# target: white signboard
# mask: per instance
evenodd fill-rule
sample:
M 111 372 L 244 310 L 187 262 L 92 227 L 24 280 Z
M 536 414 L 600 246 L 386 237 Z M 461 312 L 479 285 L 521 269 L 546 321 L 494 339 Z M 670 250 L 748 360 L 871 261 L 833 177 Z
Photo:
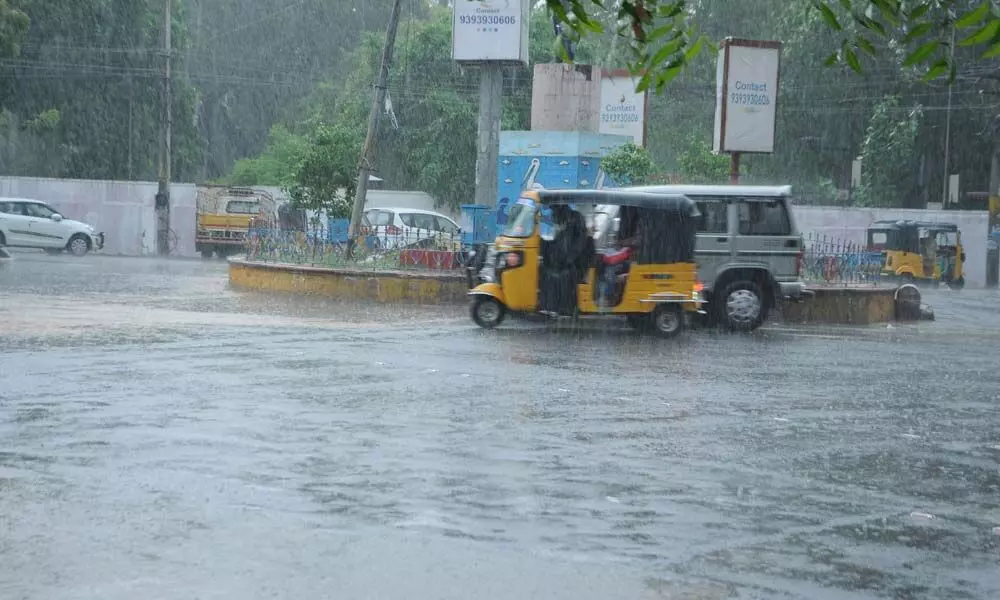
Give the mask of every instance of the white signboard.
M 635 88 L 639 80 L 628 75 L 627 71 L 604 74 L 601 81 L 601 101 L 599 133 L 630 136 L 636 145 L 645 146 L 646 120 L 646 92 L 636 93 Z
M 776 105 L 778 90 L 781 46 L 781 42 L 756 41 L 727 39 L 723 43 L 718 56 L 717 73 L 717 99 L 714 150 L 718 152 L 743 153 L 770 153 L 774 152 L 776 117 Z
M 460 62 L 499 62 L 528 64 L 528 29 L 530 18 L 530 0 L 455 0 L 453 20 L 453 59 Z

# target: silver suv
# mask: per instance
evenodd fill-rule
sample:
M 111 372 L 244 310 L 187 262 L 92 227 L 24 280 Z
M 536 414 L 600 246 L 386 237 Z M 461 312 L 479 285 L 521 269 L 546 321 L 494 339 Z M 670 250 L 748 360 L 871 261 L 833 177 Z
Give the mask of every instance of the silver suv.
M 804 255 L 803 239 L 795 224 L 791 209 L 791 186 L 739 186 L 665 185 L 630 188 L 639 191 L 683 195 L 695 201 L 702 215 L 698 230 L 696 248 L 699 276 L 705 287 L 709 316 L 733 330 L 748 331 L 758 328 L 767 318 L 771 310 L 782 300 L 798 301 L 809 295 L 800 277 Z M 598 244 L 603 235 L 597 231 Z

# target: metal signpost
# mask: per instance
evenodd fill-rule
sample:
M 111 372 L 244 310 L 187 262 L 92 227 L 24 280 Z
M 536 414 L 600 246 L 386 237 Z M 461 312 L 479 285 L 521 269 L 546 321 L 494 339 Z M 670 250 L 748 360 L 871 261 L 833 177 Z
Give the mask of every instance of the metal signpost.
M 530 0 L 455 0 L 453 19 L 453 59 L 461 65 L 479 68 L 481 73 L 477 147 L 475 204 L 493 207 L 497 200 L 497 166 L 499 151 L 500 124 L 502 113 L 503 67 L 509 65 L 528 65 Z
M 726 38 L 721 44 L 717 64 L 717 100 L 713 149 L 717 153 L 730 153 L 732 157 L 730 183 L 739 184 L 740 156 L 744 153 L 773 153 L 775 144 L 776 111 L 782 43 L 777 41 L 761 41 Z

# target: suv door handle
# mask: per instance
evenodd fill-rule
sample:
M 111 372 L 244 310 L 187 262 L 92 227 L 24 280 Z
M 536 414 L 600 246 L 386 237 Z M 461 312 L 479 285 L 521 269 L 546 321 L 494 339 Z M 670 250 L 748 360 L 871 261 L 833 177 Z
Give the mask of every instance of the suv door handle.
M 729 241 L 729 238 L 727 237 L 720 237 L 716 238 L 716 241 L 720 243 L 725 243 Z

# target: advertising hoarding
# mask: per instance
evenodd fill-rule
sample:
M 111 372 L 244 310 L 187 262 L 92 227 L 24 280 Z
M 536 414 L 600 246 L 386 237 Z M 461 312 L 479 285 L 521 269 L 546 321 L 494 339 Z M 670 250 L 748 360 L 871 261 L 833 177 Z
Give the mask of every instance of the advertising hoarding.
M 631 137 L 637 146 L 646 146 L 646 130 L 648 93 L 644 92 L 637 93 L 635 89 L 639 79 L 631 76 L 627 70 L 604 71 L 601 81 L 601 101 L 599 133 L 603 134 L 622 135 Z
M 455 0 L 453 18 L 453 60 L 465 63 L 496 62 L 528 64 L 530 0 Z
M 716 108 L 714 150 L 718 153 L 770 153 L 774 151 L 776 120 L 776 106 L 779 84 L 781 42 L 771 41 L 739 40 L 728 38 L 723 42 L 718 55 L 717 72 L 717 104 Z

